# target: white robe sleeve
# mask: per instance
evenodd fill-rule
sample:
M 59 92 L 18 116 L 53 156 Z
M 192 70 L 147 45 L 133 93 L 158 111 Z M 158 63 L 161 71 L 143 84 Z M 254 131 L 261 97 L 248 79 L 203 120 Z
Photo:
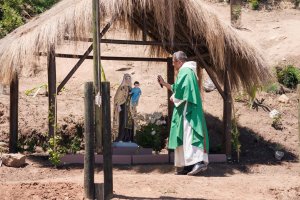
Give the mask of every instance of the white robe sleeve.
M 175 93 L 169 98 L 173 100 L 175 106 L 178 107 L 184 102 L 186 102 L 184 100 L 176 99 L 175 97 Z

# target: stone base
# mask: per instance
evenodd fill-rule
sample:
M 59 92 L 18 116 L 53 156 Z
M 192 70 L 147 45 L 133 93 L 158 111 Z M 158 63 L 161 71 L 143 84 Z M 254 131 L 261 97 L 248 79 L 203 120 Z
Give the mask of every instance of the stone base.
M 174 154 L 173 152 L 168 155 L 169 154 L 165 154 L 137 155 L 114 155 L 112 156 L 112 160 L 113 164 L 123 164 L 127 165 L 140 164 L 173 164 L 174 160 Z M 80 154 L 69 154 L 62 157 L 61 162 L 63 164 L 84 164 L 84 155 Z M 226 162 L 226 155 L 224 154 L 209 154 L 209 162 L 212 163 L 217 163 Z M 103 164 L 103 155 L 95 155 L 95 163 L 98 164 Z

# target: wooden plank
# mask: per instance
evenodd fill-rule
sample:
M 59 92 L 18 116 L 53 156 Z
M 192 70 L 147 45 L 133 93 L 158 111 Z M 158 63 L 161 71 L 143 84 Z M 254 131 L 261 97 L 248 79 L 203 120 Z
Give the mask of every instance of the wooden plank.
M 100 34 L 100 6 L 99 8 L 100 3 L 99 0 L 93 0 L 93 57 L 94 85 L 95 95 L 101 94 L 101 57 L 100 59 L 101 54 L 100 41 L 101 41 Z M 95 105 L 95 144 L 97 154 L 102 152 L 102 117 L 101 112 L 102 114 L 101 106 Z
M 103 82 L 101 83 L 102 87 L 102 109 L 103 131 L 103 159 L 104 181 L 104 199 L 109 199 L 112 197 L 113 193 L 113 183 L 112 162 L 112 147 L 111 140 L 112 142 L 111 127 L 111 120 L 110 99 L 110 83 L 108 82 Z
M 187 43 L 173 42 L 175 43 L 156 41 L 142 41 L 128 40 L 110 39 L 101 39 L 101 42 L 99 43 L 109 44 L 128 45 L 134 45 L 151 46 L 151 45 L 158 46 L 175 46 L 179 47 L 190 46 L 195 46 L 200 47 L 198 46 L 203 46 L 203 44 L 194 43 L 194 44 Z M 93 39 L 89 38 L 81 38 L 77 39 L 65 37 L 66 40 L 76 41 L 89 42 L 93 42 Z
M 225 80 L 224 81 L 224 91 L 225 99 L 222 101 L 224 101 L 223 118 L 224 127 L 225 145 L 225 152 L 228 160 L 231 160 L 231 156 L 232 146 L 231 142 L 232 136 L 231 132 L 232 128 L 232 101 L 231 90 L 230 79 L 228 70 L 230 63 L 230 56 L 228 56 L 228 63 L 227 61 L 228 67 L 225 68 L 224 76 Z
M 298 134 L 299 134 L 298 139 L 299 141 L 298 140 L 299 154 L 299 159 L 298 159 L 300 163 L 300 85 L 299 83 L 297 87 L 298 101 Z
M 95 200 L 104 200 L 104 184 L 102 183 L 95 183 Z
M 173 64 L 172 57 L 167 59 L 167 83 L 172 84 L 174 84 L 175 80 L 175 73 Z M 174 105 L 170 100 L 171 95 L 172 97 L 172 91 L 168 90 L 167 89 L 168 95 L 167 99 L 168 105 L 168 120 L 167 122 L 168 128 L 169 131 L 171 126 L 171 122 L 174 106 Z M 171 151 L 169 149 L 168 152 L 169 163 L 171 162 L 171 158 L 170 155 Z
M 158 62 L 167 62 L 167 59 L 165 58 L 155 58 L 137 57 L 119 57 L 105 56 L 101 56 L 101 60 L 108 60 L 125 61 L 137 61 Z M 65 58 L 81 58 L 84 56 L 82 55 L 63 54 L 56 54 L 56 57 Z M 87 56 L 86 59 L 93 59 L 93 56 Z
M 19 82 L 17 73 L 16 73 L 10 85 L 10 117 L 9 140 L 9 153 L 17 153 L 18 149 L 17 142 L 18 144 L 18 102 L 19 94 L 18 96 L 19 90 Z
M 57 112 L 56 96 L 57 92 L 56 91 L 56 66 L 55 53 L 55 49 L 52 45 L 48 54 L 48 100 L 49 104 L 48 117 L 48 124 L 49 134 L 48 132 L 49 137 L 54 137 L 56 129 L 57 121 L 57 117 L 56 110 Z
M 84 86 L 84 96 L 85 120 L 85 138 L 85 147 L 84 168 L 84 188 L 85 198 L 90 199 L 94 199 L 95 194 L 94 187 L 94 164 L 95 160 L 94 155 L 94 141 L 95 137 L 94 120 L 94 97 L 93 93 L 94 93 L 93 83 L 91 82 L 87 82 Z

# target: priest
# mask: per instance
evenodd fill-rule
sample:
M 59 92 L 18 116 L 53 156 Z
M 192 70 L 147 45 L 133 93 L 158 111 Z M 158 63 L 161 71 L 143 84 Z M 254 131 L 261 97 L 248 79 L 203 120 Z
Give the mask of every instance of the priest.
M 195 175 L 207 169 L 208 161 L 209 142 L 207 128 L 203 111 L 199 88 L 198 85 L 197 68 L 196 63 L 192 61 L 188 62 L 186 54 L 181 51 L 179 51 L 173 54 L 173 65 L 176 71 L 178 69 L 178 74 L 175 81 L 175 84 L 171 85 L 165 81 L 159 74 L 158 79 L 159 84 L 174 92 L 170 99 L 174 104 L 173 116 L 172 117 L 168 147 L 170 149 L 174 149 L 175 154 L 174 163 L 175 167 L 184 168 L 181 170 L 174 173 L 178 175 Z

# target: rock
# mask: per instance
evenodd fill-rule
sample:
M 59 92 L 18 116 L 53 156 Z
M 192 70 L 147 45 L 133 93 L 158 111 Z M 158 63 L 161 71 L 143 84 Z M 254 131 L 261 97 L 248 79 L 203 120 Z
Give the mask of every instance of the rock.
M 2 160 L 3 164 L 9 167 L 20 167 L 25 165 L 25 162 L 26 156 L 25 156 L 21 154 L 5 154 L 2 156 Z
M 44 151 L 42 147 L 38 146 L 35 147 L 35 152 L 38 153 L 44 153 Z
M 275 157 L 278 161 L 282 160 L 283 156 L 284 156 L 284 152 L 280 151 L 275 151 Z
M 4 142 L 0 142 L 0 147 L 6 148 L 7 146 L 8 148 L 8 144 Z
M 210 78 L 209 78 L 205 80 L 204 83 L 204 88 L 205 92 L 210 92 L 216 89 L 215 85 L 214 84 Z
M 278 99 L 279 102 L 282 103 L 288 103 L 289 102 L 289 98 L 284 94 L 282 94 Z
M 158 126 L 162 125 L 162 122 L 159 120 L 157 120 L 155 124 Z
M 270 118 L 275 119 L 273 118 L 278 118 L 280 115 L 279 111 L 278 111 L 275 109 L 273 109 L 269 114 Z

